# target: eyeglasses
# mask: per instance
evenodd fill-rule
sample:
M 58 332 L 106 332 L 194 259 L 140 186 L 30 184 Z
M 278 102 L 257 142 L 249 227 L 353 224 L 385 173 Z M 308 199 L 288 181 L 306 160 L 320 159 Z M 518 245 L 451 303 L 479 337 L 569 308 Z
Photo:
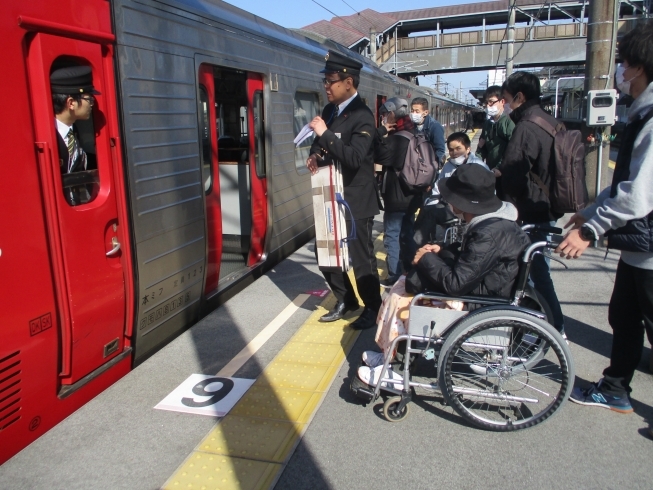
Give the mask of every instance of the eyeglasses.
M 500 99 L 496 99 L 498 100 L 490 101 L 486 101 L 486 106 L 491 107 L 498 103 Z
M 338 78 L 339 79 L 331 79 L 324 78 L 322 81 L 324 85 L 324 86 L 329 87 L 334 84 L 343 81 Z
M 82 97 L 81 98 L 86 101 L 91 105 L 94 105 L 95 101 L 95 97 L 91 95 L 90 96 Z

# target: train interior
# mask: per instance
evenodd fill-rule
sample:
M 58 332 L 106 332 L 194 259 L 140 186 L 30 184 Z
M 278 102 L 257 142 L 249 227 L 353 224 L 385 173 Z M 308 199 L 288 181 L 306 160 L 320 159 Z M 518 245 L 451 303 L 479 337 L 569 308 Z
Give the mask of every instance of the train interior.
M 265 207 L 265 196 L 258 192 L 265 174 L 263 144 L 264 140 L 262 110 L 262 90 L 255 90 L 257 82 L 261 83 L 260 77 L 242 71 L 221 67 L 202 65 L 200 76 L 200 115 L 202 123 L 202 162 L 204 190 L 206 197 L 209 244 L 209 258 L 205 291 L 209 293 L 222 283 L 229 282 L 230 278 L 257 262 L 261 256 L 261 236 L 264 232 L 254 232 L 253 215 L 261 217 L 260 209 Z M 258 200 L 253 206 L 253 196 Z M 254 179 L 254 193 L 252 184 Z

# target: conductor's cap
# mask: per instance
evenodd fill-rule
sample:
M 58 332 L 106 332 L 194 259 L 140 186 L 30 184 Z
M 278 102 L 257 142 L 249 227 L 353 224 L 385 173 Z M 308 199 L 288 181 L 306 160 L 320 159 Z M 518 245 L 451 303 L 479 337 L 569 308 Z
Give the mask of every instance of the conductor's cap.
M 349 58 L 339 53 L 330 50 L 325 57 L 326 62 L 325 67 L 320 73 L 333 73 L 337 72 L 349 75 L 359 75 L 363 64 L 355 60 Z
M 91 66 L 73 66 L 71 67 L 61 68 L 53 71 L 50 76 L 50 81 L 52 93 L 57 94 L 71 95 L 78 94 L 101 94 L 93 86 Z

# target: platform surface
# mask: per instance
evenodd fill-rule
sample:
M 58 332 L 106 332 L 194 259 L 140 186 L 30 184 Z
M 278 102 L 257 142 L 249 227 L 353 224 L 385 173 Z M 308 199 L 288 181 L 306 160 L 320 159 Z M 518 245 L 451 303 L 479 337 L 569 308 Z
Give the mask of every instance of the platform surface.
M 300 294 L 326 287 L 315 263 L 310 243 L 226 303 L 85 406 L 0 467 L 0 489 L 76 489 L 241 488 L 269 488 L 273 483 L 278 490 L 429 488 L 497 488 L 510 489 L 607 488 L 650 489 L 653 442 L 646 434 L 649 420 L 653 420 L 653 375 L 648 372 L 648 343 L 633 382 L 633 414 L 628 415 L 567 403 L 553 418 L 534 428 L 506 434 L 483 431 L 469 426 L 437 396 L 416 399 L 407 418 L 399 423 L 387 423 L 380 414 L 380 405 L 363 407 L 349 391 L 349 383 L 363 351 L 374 347 L 374 331 L 365 331 L 358 337 L 346 325 L 354 316 L 336 324 L 316 324 L 322 298 L 311 296 L 234 376 L 258 380 L 222 423 L 212 417 L 152 409 L 191 374 L 215 374 Z M 619 253 L 590 249 L 583 258 L 569 262 L 569 271 L 554 263 L 553 278 L 560 298 L 579 382 L 596 381 L 607 364 L 612 336 L 607 320 L 607 310 Z M 375 226 L 377 235 L 382 226 L 378 220 Z

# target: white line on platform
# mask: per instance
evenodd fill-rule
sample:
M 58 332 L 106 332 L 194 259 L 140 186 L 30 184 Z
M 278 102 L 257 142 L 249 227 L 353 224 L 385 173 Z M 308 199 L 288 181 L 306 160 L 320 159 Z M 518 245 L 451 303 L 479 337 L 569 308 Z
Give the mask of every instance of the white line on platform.
M 244 348 L 225 366 L 215 376 L 224 377 L 232 377 L 273 335 L 303 304 L 310 296 L 309 294 L 300 294 L 276 317 Z

